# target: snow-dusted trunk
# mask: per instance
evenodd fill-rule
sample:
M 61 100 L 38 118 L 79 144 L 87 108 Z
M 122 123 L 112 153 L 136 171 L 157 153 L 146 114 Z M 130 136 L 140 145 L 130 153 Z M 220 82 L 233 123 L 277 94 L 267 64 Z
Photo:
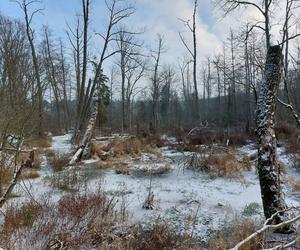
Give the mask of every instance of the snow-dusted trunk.
M 97 97 L 94 96 L 92 106 L 93 106 L 93 110 L 91 116 L 91 117 L 88 123 L 87 128 L 81 143 L 77 149 L 74 155 L 70 161 L 69 164 L 71 165 L 79 161 L 81 158 L 83 154 L 88 148 L 93 135 L 94 128 L 96 123 L 98 112 L 98 102 Z
M 256 121 L 257 123 L 258 150 L 258 169 L 264 212 L 266 218 L 270 218 L 272 214 L 285 208 L 286 206 L 282 196 L 280 185 L 280 176 L 276 159 L 276 152 L 277 142 L 274 129 L 274 122 L 276 98 L 277 91 L 282 75 L 282 51 L 280 46 L 271 46 L 268 51 L 265 68 L 265 75 L 260 87 L 260 92 L 259 96 Z M 280 222 L 280 216 L 275 219 Z

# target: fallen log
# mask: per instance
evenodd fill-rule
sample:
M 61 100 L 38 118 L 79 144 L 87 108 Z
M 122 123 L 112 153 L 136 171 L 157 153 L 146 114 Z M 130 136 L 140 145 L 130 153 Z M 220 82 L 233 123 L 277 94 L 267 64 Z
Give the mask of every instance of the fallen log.
M 98 102 L 96 98 L 94 98 L 93 101 L 93 111 L 91 115 L 91 117 L 88 123 L 87 128 L 85 132 L 84 136 L 81 143 L 77 149 L 75 153 L 71 159 L 69 163 L 69 165 L 72 165 L 80 161 L 84 153 L 85 152 L 86 152 L 89 146 L 90 142 L 92 138 L 95 125 L 98 113 Z

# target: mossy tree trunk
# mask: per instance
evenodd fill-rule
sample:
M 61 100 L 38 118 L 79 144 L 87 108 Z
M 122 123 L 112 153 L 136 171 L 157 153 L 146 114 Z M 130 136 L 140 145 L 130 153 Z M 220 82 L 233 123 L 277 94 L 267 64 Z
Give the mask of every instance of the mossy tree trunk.
M 276 102 L 276 97 L 278 88 L 282 75 L 282 50 L 280 46 L 271 46 L 268 51 L 265 67 L 265 75 L 260 87 L 260 91 L 258 103 L 257 115 L 256 119 L 257 123 L 258 153 L 258 169 L 264 212 L 266 218 L 268 218 L 277 211 L 285 209 L 286 207 L 282 194 L 280 186 L 280 175 L 278 165 L 276 159 L 276 153 L 277 141 L 274 130 Z M 276 223 L 280 222 L 280 216 L 276 218 Z

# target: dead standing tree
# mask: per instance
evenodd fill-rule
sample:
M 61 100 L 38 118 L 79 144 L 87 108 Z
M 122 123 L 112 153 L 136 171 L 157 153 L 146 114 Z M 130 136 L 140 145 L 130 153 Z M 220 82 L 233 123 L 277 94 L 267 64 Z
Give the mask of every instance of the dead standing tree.
M 196 17 L 198 4 L 198 0 L 194 0 L 194 6 L 192 18 L 192 26 L 189 21 L 190 20 L 181 20 L 188 28 L 192 33 L 193 39 L 193 48 L 191 49 L 180 32 L 179 33 L 180 38 L 183 44 L 188 51 L 192 58 L 193 66 L 193 74 L 194 94 L 194 102 L 196 114 L 196 119 L 200 118 L 199 117 L 199 99 L 198 94 L 197 75 L 197 45 L 196 26 Z
M 276 158 L 276 152 L 277 142 L 274 129 L 275 123 L 275 119 L 276 95 L 282 75 L 282 47 L 278 46 L 270 46 L 267 55 L 264 78 L 261 84 L 256 118 L 257 124 L 258 150 L 258 170 L 265 217 L 270 218 L 275 212 L 286 209 L 286 206 L 282 194 L 280 186 L 280 175 Z M 281 220 L 281 216 L 275 218 L 278 224 Z
M 162 35 L 158 34 L 157 42 L 158 44 L 157 50 L 153 51 L 152 50 L 151 57 L 153 58 L 154 64 L 153 74 L 151 78 L 151 92 L 152 102 L 153 120 L 154 132 L 155 132 L 159 125 L 159 101 L 161 86 L 162 80 L 160 76 L 159 71 L 160 64 L 162 53 L 166 52 L 165 51 L 165 48 L 164 39 Z
M 98 34 L 103 40 L 103 45 L 99 60 L 94 63 L 95 67 L 95 72 L 93 80 L 89 81 L 88 86 L 85 91 L 84 98 L 79 116 L 78 122 L 78 126 L 79 130 L 82 130 L 86 120 L 89 109 L 92 107 L 92 111 L 91 116 L 87 124 L 87 127 L 82 140 L 79 146 L 70 162 L 72 164 L 80 160 L 82 156 L 84 151 L 88 148 L 90 140 L 92 136 L 97 118 L 98 114 L 98 97 L 97 88 L 100 82 L 103 75 L 102 70 L 103 62 L 107 59 L 121 51 L 115 50 L 111 52 L 107 52 L 109 44 L 114 41 L 117 41 L 119 32 L 121 32 L 114 28 L 119 25 L 121 21 L 130 16 L 134 13 L 134 8 L 129 5 L 125 5 L 126 1 L 112 0 L 105 1 L 107 9 L 109 13 L 108 25 L 104 34 Z

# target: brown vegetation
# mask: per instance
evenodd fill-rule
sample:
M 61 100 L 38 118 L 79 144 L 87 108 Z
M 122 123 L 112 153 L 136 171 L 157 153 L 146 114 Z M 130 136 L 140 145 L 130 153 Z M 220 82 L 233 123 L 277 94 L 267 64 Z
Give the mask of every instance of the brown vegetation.
M 40 168 L 41 162 L 41 153 L 39 149 L 36 149 L 30 152 L 20 152 L 18 157 L 18 161 L 22 162 L 26 162 L 26 161 L 30 160 L 30 166 L 25 166 L 28 167 L 38 169 Z M 33 162 L 31 162 L 31 158 L 33 158 Z
M 112 168 L 113 165 L 111 161 L 104 161 L 100 160 L 96 162 L 96 167 L 100 169 L 105 169 Z
M 11 169 L 6 167 L 1 166 L 0 168 L 0 192 L 1 194 L 3 190 L 1 190 L 4 187 L 9 184 L 9 183 L 12 179 L 13 174 Z
M 69 155 L 67 154 L 61 154 L 57 152 L 56 151 L 53 155 L 51 152 L 50 157 L 48 153 L 47 158 L 47 160 L 50 165 L 52 168 L 54 172 L 62 171 L 68 164 L 69 162 Z
M 234 153 L 229 150 L 214 150 L 207 148 L 203 148 L 189 156 L 188 156 L 184 163 L 184 167 L 198 171 L 203 171 L 208 173 L 212 178 L 219 177 L 237 178 L 241 177 L 241 172 L 244 170 L 251 170 L 251 164 L 250 159 L 246 157 L 241 160 L 238 160 Z
M 76 169 L 69 169 L 71 170 L 66 170 L 57 172 L 50 176 L 46 177 L 50 182 L 50 184 L 53 188 L 57 188 L 66 192 L 75 192 L 79 190 L 86 182 L 87 179 L 86 176 Z
M 37 147 L 38 148 L 46 148 L 51 147 L 52 143 L 52 138 L 48 136 L 44 135 L 40 137 L 33 137 L 27 140 L 25 143 L 27 145 L 31 148 Z
M 26 169 L 26 168 L 22 170 L 22 174 L 21 175 L 23 179 L 34 179 L 40 177 L 40 172 L 39 174 L 38 170 L 34 169 Z
M 214 236 L 209 242 L 209 249 L 212 250 L 226 250 L 232 247 L 239 242 L 243 240 L 248 236 L 257 230 L 258 228 L 255 222 L 249 219 L 243 221 L 237 220 L 230 226 L 221 231 Z M 241 248 L 241 250 L 254 250 L 261 249 L 260 241 L 261 240 L 257 238 L 250 241 Z
M 80 195 L 67 195 L 61 198 L 58 203 L 53 205 L 46 201 L 41 205 L 31 202 L 24 205 L 18 208 L 14 207 L 10 207 L 6 212 L 4 225 L 0 233 L 0 240 L 1 246 L 9 249 L 13 246 L 17 248 L 22 246 L 26 249 L 40 249 L 39 246 L 44 245 L 45 249 L 49 249 L 49 245 L 56 242 L 63 244 L 69 248 L 74 249 L 80 249 L 84 247 L 92 248 L 105 242 L 111 242 L 114 231 L 118 231 L 117 223 L 122 223 L 125 218 L 116 208 L 117 201 L 110 199 L 100 192 L 96 193 L 87 193 Z
M 130 172 L 128 167 L 124 165 L 120 165 L 122 166 L 117 166 L 115 169 L 115 173 L 118 174 L 126 175 L 130 175 Z
M 139 229 L 135 233 L 127 242 L 128 248 L 121 248 L 119 249 L 130 249 L 143 250 L 164 249 L 179 249 L 183 250 L 192 249 L 201 249 L 199 245 L 190 236 L 185 234 L 183 235 L 179 235 L 172 226 L 166 223 L 167 224 L 154 224 L 151 228 L 143 230 Z M 122 244 L 125 247 L 126 239 Z M 116 247 L 111 249 L 117 249 Z
M 286 183 L 291 186 L 294 192 L 300 192 L 300 182 L 299 178 L 293 177 L 286 177 L 285 180 Z
M 277 123 L 275 129 L 276 134 L 279 140 L 280 139 L 291 139 L 297 135 L 297 130 L 295 126 L 291 123 L 286 122 L 282 121 L 282 122 Z
M 203 129 L 195 130 L 195 132 L 187 136 L 188 142 L 187 140 L 187 144 L 196 145 L 209 145 L 213 143 L 223 144 L 227 144 L 227 139 L 228 141 L 228 145 L 233 146 L 239 146 L 247 144 L 247 140 L 251 139 L 251 135 L 248 134 L 243 131 L 238 129 L 230 131 L 229 135 L 226 131 L 216 130 L 205 128 Z
M 171 169 L 170 165 L 167 164 L 162 166 L 157 167 L 145 168 L 143 169 L 144 171 L 153 175 L 159 175 L 171 172 L 172 171 L 172 167 Z

